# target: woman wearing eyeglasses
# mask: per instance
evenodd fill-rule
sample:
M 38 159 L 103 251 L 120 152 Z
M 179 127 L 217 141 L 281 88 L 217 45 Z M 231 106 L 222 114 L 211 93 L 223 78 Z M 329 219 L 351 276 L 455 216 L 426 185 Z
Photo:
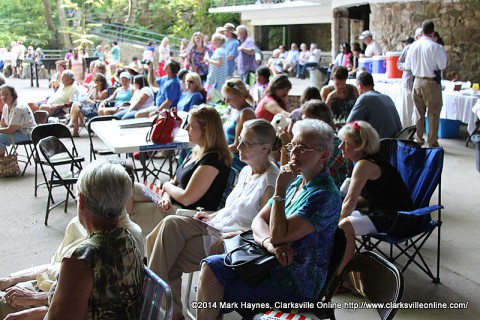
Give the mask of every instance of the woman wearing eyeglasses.
M 220 314 L 232 311 L 231 309 L 218 309 L 221 301 L 234 304 L 234 302 L 267 303 L 273 306 L 275 302 L 300 302 L 313 301 L 321 291 L 327 274 L 330 254 L 333 246 L 334 234 L 337 227 L 341 204 L 340 194 L 329 174 L 325 164 L 332 154 L 334 132 L 328 124 L 318 120 L 306 119 L 295 124 L 293 128 L 293 138 L 288 147 L 291 153 L 291 161 L 286 165 L 282 166 L 276 182 L 274 195 L 253 220 L 252 227 L 255 240 L 278 258 L 280 265 L 272 269 L 267 277 L 253 289 L 236 276 L 235 272 L 224 265 L 224 255 L 216 255 L 208 257 L 202 261 L 201 271 L 198 288 L 197 300 L 217 308 L 197 309 L 197 319 L 216 319 Z
M 272 121 L 273 117 L 277 114 L 283 114 L 287 117 L 291 114 L 286 111 L 287 105 L 288 94 L 292 87 L 287 75 L 277 75 L 272 79 L 265 92 L 265 96 L 261 99 L 256 108 L 255 113 L 257 118 L 262 118 L 268 121 Z
M 223 253 L 223 239 L 232 237 L 240 233 L 242 229 L 250 229 L 252 220 L 273 194 L 275 183 L 279 170 L 269 157 L 272 150 L 278 149 L 281 143 L 272 125 L 266 121 L 261 119 L 246 121 L 240 134 L 238 148 L 241 160 L 248 164 L 240 173 L 237 184 L 228 197 L 224 208 L 212 214 L 203 213 L 197 213 L 195 217 L 211 224 L 215 229 L 195 220 L 194 218 L 175 215 L 168 216 L 158 224 L 156 237 L 149 236 L 147 240 L 147 250 L 149 267 L 170 285 L 173 293 L 174 303 L 174 319 L 182 319 L 181 288 L 181 277 L 183 272 L 190 272 L 197 271 L 200 261 L 210 254 Z
M 240 160 L 238 149 L 240 133 L 242 132 L 244 122 L 255 118 L 255 110 L 252 105 L 253 99 L 250 95 L 244 83 L 239 79 L 229 79 L 224 85 L 222 89 L 222 95 L 230 107 L 230 111 L 227 119 L 223 126 L 229 148 L 233 155 L 232 167 L 238 171 L 239 171 L 247 164 Z
M 205 98 L 202 92 L 202 84 L 200 76 L 194 72 L 190 72 L 185 75 L 185 82 L 187 91 L 182 94 L 178 103 L 177 104 L 177 110 L 187 112 L 195 105 L 199 105 L 205 102 Z
M 339 225 L 343 230 L 347 238 L 347 245 L 345 255 L 340 270 L 344 267 L 353 256 L 355 251 L 355 236 L 388 231 L 396 218 L 396 212 L 403 210 L 410 211 L 413 207 L 409 193 L 398 171 L 378 153 L 380 145 L 378 134 L 372 126 L 364 121 L 354 121 L 343 126 L 339 133 L 339 137 L 342 142 L 339 147 L 342 151 L 343 157 L 355 163 L 349 187 L 342 205 L 341 219 Z

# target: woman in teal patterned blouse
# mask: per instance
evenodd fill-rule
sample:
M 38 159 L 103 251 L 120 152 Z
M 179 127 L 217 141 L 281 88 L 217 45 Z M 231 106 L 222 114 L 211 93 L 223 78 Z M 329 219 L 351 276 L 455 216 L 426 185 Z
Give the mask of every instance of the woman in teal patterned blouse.
M 334 133 L 331 127 L 322 121 L 311 119 L 307 119 L 294 124 L 292 142 L 287 147 L 291 153 L 290 162 L 282 167 L 276 183 L 274 196 L 255 218 L 252 225 L 255 240 L 278 258 L 280 266 L 273 268 L 268 276 L 255 288 L 251 288 L 236 275 L 234 271 L 224 265 L 224 255 L 210 256 L 202 262 L 197 299 L 215 308 L 197 310 L 197 319 L 215 319 L 220 314 L 232 311 L 232 309 L 218 309 L 221 300 L 227 302 L 232 306 L 239 302 L 268 303 L 273 306 L 275 302 L 299 302 L 312 301 L 317 297 L 324 285 L 341 207 L 341 197 L 325 165 L 333 151 L 333 141 Z
M 49 300 L 49 307 L 36 308 L 39 312 L 48 313 L 46 318 L 50 320 L 65 319 L 136 319 L 137 306 L 141 293 L 143 282 L 144 269 L 141 255 L 130 233 L 118 225 L 119 218 L 132 191 L 132 181 L 124 168 L 120 165 L 111 163 L 107 161 L 96 161 L 82 171 L 77 182 L 78 200 L 77 204 L 79 220 L 89 233 L 90 237 L 66 255 L 62 262 L 59 277 L 51 288 Z

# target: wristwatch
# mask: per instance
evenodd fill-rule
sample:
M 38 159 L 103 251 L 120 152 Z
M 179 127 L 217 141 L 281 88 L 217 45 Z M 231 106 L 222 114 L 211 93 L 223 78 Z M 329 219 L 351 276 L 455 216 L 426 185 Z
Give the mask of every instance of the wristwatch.
M 285 197 L 280 196 L 276 195 L 278 196 L 274 196 L 272 199 L 276 202 L 281 202 L 285 201 Z

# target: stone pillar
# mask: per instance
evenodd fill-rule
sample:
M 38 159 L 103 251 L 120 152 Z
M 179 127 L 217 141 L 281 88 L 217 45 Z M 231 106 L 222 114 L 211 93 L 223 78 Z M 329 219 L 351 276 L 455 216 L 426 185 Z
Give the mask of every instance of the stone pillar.
M 335 8 L 333 11 L 333 17 L 331 26 L 332 42 L 332 62 L 336 56 L 339 52 L 339 47 L 342 42 L 349 42 L 349 29 L 348 8 Z

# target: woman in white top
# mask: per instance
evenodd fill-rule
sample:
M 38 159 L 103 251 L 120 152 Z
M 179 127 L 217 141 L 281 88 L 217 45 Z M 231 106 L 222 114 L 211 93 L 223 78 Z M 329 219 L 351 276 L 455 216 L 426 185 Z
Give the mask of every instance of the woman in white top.
M 270 160 L 270 152 L 279 148 L 281 144 L 280 140 L 276 136 L 275 130 L 270 123 L 262 119 L 254 119 L 244 123 L 243 129 L 239 137 L 240 141 L 238 148 L 240 155 L 240 159 L 248 164 L 240 173 L 236 186 L 228 197 L 224 208 L 212 214 L 197 212 L 194 218 L 176 215 L 171 215 L 164 218 L 156 228 L 157 238 L 147 237 L 147 255 L 150 268 L 170 285 L 174 299 L 174 319 L 182 319 L 181 288 L 181 278 L 183 272 L 191 272 L 199 270 L 199 262 L 208 255 L 223 252 L 222 240 L 232 237 L 240 233 L 242 229 L 250 229 L 252 220 L 273 194 L 275 182 L 279 171 L 275 164 Z M 213 228 L 204 223 L 194 220 L 195 217 L 216 227 Z
M 150 88 L 146 79 L 143 75 L 138 75 L 133 78 L 134 89 L 134 93 L 129 103 L 124 103 L 122 107 L 120 107 L 120 111 L 117 112 L 113 115 L 121 119 L 131 119 L 135 118 L 135 114 L 139 111 L 148 107 L 154 105 L 154 94 L 151 88 Z
M 160 77 L 166 75 L 164 68 L 165 63 L 170 59 L 170 51 L 169 40 L 167 37 L 163 38 L 159 46 L 159 67 L 158 72 L 160 73 Z
M 0 157 L 4 157 L 6 153 L 6 147 L 10 145 L 13 142 L 17 142 L 26 141 L 30 139 L 29 135 L 36 124 L 33 114 L 30 108 L 25 104 L 18 102 L 18 96 L 14 87 L 7 85 L 3 85 L 0 87 L 1 99 L 4 103 L 4 107 L 0 122 Z

